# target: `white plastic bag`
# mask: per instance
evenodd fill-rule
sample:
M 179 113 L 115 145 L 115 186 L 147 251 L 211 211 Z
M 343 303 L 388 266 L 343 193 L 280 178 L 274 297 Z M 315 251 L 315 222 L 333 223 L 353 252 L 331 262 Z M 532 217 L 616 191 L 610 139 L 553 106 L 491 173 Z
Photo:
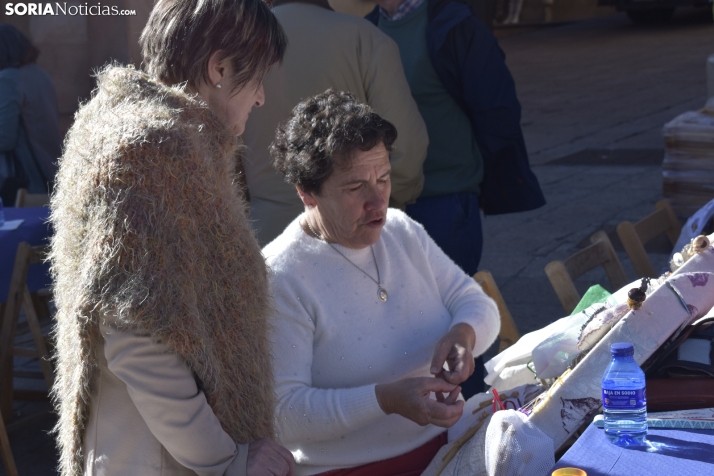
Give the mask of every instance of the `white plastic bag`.
M 594 320 L 610 314 L 626 303 L 628 290 L 641 284 L 638 280 L 618 290 L 603 303 L 597 303 L 572 316 L 565 317 L 557 321 L 560 325 L 533 347 L 531 354 L 531 360 L 538 379 L 558 378 L 565 371 L 571 362 L 585 350 L 589 349 L 600 339 L 616 324 L 617 320 L 604 321 L 594 332 L 585 326 L 593 316 L 599 316 Z M 658 284 L 653 280 L 647 294 L 651 294 Z M 583 345 L 584 330 L 588 331 L 588 345 Z M 504 368 L 501 373 L 508 374 L 509 368 Z M 621 317 L 626 313 L 620 312 L 616 317 Z M 518 383 L 515 379 L 506 383 Z
M 535 370 L 546 369 L 552 360 L 556 362 L 560 361 L 557 365 L 564 370 L 574 356 L 570 354 L 565 357 L 561 355 L 555 355 L 561 350 L 557 345 L 558 340 L 552 340 L 553 336 L 564 336 L 570 332 L 579 331 L 583 321 L 582 311 L 574 316 L 567 316 L 557 320 L 543 328 L 524 335 L 516 343 L 494 357 L 484 365 L 487 372 L 484 382 L 500 391 L 517 387 L 522 385 L 537 383 L 536 376 L 527 365 L 532 359 L 534 364 L 538 361 Z M 608 298 L 609 305 L 619 304 L 626 301 L 627 290 L 633 286 L 629 285 Z M 549 338 L 548 346 L 554 350 L 546 355 L 542 354 L 535 358 L 533 354 L 534 349 Z M 542 377 L 539 373 L 537 378 L 548 378 L 560 376 L 554 368 L 547 372 L 548 377 Z
M 459 422 L 448 430 L 448 444 L 442 447 L 421 476 L 486 476 L 485 453 L 485 438 L 492 412 L 493 393 L 485 392 L 475 395 L 467 401 L 464 407 L 463 415 Z M 544 391 L 543 387 L 536 385 L 526 385 L 503 392 L 499 392 L 502 401 L 506 408 L 520 408 Z M 500 410 L 497 414 L 505 412 Z
M 492 417 L 487 429 L 485 437 L 485 460 L 487 475 L 492 476 L 547 476 L 555 463 L 554 454 L 554 447 L 552 439 L 530 422 L 525 414 L 512 410 L 504 410 L 495 413 Z
M 484 382 L 500 391 L 513 388 L 528 383 L 536 383 L 534 373 L 525 366 L 531 359 L 533 349 L 540 343 L 548 337 L 567 328 L 568 316 L 558 320 L 543 328 L 524 335 L 516 343 L 494 357 L 484 365 L 488 373 Z
M 545 339 L 532 350 L 532 360 L 535 371 L 539 379 L 557 378 L 566 370 L 571 361 L 577 357 L 581 352 L 578 345 L 582 328 L 594 315 L 600 311 L 612 307 L 610 302 L 595 304 L 568 318 L 566 327 L 562 330 L 553 334 Z

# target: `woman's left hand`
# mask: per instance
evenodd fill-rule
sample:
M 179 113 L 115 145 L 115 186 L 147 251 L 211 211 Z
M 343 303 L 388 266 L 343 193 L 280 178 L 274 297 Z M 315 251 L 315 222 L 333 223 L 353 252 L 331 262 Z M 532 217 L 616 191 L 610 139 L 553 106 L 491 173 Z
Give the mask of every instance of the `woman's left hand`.
M 473 328 L 467 324 L 463 323 L 458 323 L 451 328 L 448 333 L 439 340 L 436 345 L 432 361 L 430 372 L 437 377 L 441 378 L 450 383 L 457 385 L 463 382 L 474 372 L 475 366 L 472 350 L 475 344 L 475 334 Z M 447 363 L 448 370 L 444 370 L 444 363 Z

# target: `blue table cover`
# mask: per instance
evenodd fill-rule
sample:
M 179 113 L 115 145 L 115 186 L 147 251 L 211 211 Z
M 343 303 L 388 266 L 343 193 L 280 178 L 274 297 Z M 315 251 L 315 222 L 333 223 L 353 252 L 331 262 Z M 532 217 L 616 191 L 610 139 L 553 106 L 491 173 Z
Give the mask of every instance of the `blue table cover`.
M 6 221 L 21 219 L 25 220 L 16 230 L 8 231 L 0 231 L 0 303 L 6 301 L 9 289 L 18 243 L 25 241 L 34 246 L 50 244 L 48 240 L 51 234 L 51 227 L 47 221 L 49 214 L 49 207 L 27 208 L 6 207 L 4 211 Z M 29 268 L 28 278 L 27 282 L 31 292 L 50 286 L 49 267 L 48 263 L 40 265 L 34 265 Z
M 552 469 L 571 467 L 582 469 L 590 476 L 612 475 L 617 476 L 653 476 L 657 475 L 672 476 L 714 476 L 714 430 L 694 430 L 649 428 L 648 433 L 648 443 L 645 447 L 629 448 L 621 448 L 609 442 L 605 436 L 603 430 L 591 425 Z

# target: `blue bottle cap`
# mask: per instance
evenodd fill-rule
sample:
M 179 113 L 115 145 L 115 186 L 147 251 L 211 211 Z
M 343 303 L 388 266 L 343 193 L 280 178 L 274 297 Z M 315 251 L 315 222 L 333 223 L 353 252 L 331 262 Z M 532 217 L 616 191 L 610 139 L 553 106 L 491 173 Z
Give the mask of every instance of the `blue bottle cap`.
M 622 342 L 618 343 L 613 343 L 610 350 L 612 356 L 630 356 L 634 355 L 634 349 L 632 344 L 627 342 Z

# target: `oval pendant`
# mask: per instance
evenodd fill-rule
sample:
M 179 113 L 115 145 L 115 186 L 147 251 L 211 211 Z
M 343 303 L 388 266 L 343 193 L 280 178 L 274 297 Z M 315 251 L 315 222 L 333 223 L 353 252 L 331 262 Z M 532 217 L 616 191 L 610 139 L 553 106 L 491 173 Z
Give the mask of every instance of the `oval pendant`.
M 379 298 L 382 302 L 386 302 L 388 298 L 388 295 L 386 290 L 380 287 L 379 286 L 378 293 Z

